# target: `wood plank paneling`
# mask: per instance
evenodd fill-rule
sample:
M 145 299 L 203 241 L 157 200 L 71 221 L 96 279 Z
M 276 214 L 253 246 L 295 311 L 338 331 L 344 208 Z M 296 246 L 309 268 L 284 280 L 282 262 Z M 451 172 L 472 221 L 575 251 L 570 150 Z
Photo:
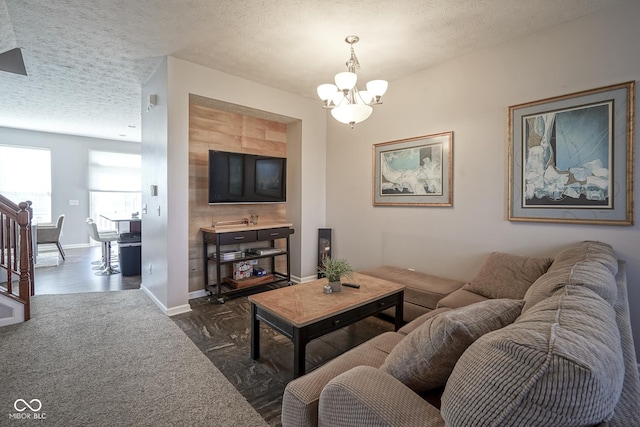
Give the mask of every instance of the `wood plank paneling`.
M 208 206 L 208 150 L 216 150 L 282 157 L 287 157 L 286 141 L 287 125 L 285 124 L 215 109 L 191 103 L 189 110 L 189 234 L 189 292 L 200 290 L 204 288 L 204 270 L 201 228 L 211 226 L 213 221 L 235 220 L 248 217 L 253 214 L 259 215 L 259 224 L 286 222 L 286 204 L 217 205 Z M 276 263 L 279 271 L 284 271 L 284 257 Z
M 279 157 L 286 157 L 286 144 L 272 141 L 268 141 L 256 138 L 242 136 L 241 140 L 242 144 L 242 152 L 249 154 L 265 154 L 269 153 L 268 155 Z

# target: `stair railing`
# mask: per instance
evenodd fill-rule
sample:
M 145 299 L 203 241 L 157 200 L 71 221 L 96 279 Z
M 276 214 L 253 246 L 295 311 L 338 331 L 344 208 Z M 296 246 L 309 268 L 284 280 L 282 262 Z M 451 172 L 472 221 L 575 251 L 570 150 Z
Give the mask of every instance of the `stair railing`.
M 30 298 L 34 293 L 34 274 L 32 220 L 32 210 L 30 201 L 16 204 L 0 194 L 0 270 L 4 270 L 6 277 L 6 283 L 0 283 L 0 293 L 24 305 L 24 320 L 30 320 Z M 17 291 L 14 285 L 17 281 Z

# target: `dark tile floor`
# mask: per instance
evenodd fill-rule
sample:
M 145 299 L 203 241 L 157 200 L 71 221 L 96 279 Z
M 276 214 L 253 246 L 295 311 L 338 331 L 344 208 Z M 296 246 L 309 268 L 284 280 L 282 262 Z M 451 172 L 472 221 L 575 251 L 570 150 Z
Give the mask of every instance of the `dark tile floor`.
M 216 303 L 214 298 L 204 297 L 189 301 L 193 311 L 171 317 L 175 322 L 261 415 L 272 426 L 281 426 L 280 418 L 282 397 L 285 386 L 293 377 L 293 346 L 290 340 L 261 323 L 261 358 L 254 362 L 250 357 L 250 306 L 246 297 L 231 299 L 222 304 Z M 307 345 L 306 360 L 306 368 L 308 372 L 334 358 L 340 354 L 381 333 L 393 330 L 393 324 L 383 318 L 371 317 L 312 341 Z

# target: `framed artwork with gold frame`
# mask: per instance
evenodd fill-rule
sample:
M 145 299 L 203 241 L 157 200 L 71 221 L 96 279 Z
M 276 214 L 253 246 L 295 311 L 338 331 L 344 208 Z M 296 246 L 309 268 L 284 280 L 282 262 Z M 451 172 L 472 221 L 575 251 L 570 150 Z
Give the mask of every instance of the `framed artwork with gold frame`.
M 373 148 L 373 206 L 452 206 L 453 190 L 453 131 L 375 144 Z
M 633 225 L 633 145 L 634 81 L 536 101 L 509 107 L 509 169 L 508 220 L 521 221 L 618 225 Z

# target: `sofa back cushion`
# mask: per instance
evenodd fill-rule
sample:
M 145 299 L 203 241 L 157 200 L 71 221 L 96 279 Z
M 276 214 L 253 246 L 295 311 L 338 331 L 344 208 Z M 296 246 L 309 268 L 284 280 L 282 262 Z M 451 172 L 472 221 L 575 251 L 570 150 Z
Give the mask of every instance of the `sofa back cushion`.
M 544 257 L 539 258 L 522 256 L 497 252 L 492 252 L 477 274 L 468 284 L 464 285 L 462 289 L 476 293 L 487 298 L 499 298 L 522 299 L 528 289 L 538 278 L 544 274 L 552 263 L 552 259 Z
M 553 294 L 559 289 L 566 285 L 583 286 L 592 290 L 611 305 L 613 305 L 617 297 L 617 289 L 615 285 L 615 277 L 608 268 L 599 263 L 587 262 L 578 262 L 571 266 L 565 266 L 551 270 L 541 277 L 532 285 L 524 296 L 525 304 L 523 312 L 527 311 L 536 304 Z
M 612 247 L 602 242 L 586 241 L 574 245 L 559 253 L 555 258 L 547 273 L 537 279 L 524 295 L 525 303 L 524 312 L 528 311 L 534 305 L 553 294 L 564 285 L 577 285 L 584 286 L 592 290 L 612 305 L 617 298 L 617 288 L 615 284 L 615 276 L 618 270 L 618 263 L 614 255 Z
M 552 264 L 549 268 L 550 271 L 565 266 L 572 266 L 577 262 L 584 261 L 600 263 L 611 271 L 614 276 L 618 273 L 618 263 L 613 251 L 612 246 L 603 242 L 595 241 L 584 241 L 575 244 L 562 251 L 555 256 Z
M 446 385 L 442 398 L 442 415 L 447 425 L 452 427 L 473 425 L 492 426 L 517 425 L 560 426 L 564 427 L 594 425 L 611 418 L 622 390 L 624 366 L 614 308 L 589 288 L 568 285 L 559 289 L 550 297 L 538 303 L 511 325 L 483 336 L 470 346 L 457 363 Z
M 428 319 L 412 331 L 396 345 L 386 358 L 381 368 L 415 391 L 420 392 L 443 386 L 446 382 L 458 359 L 471 344 L 482 335 L 503 327 L 513 322 L 520 314 L 523 304 L 521 300 L 497 299 L 480 302 L 454 310 L 445 311 Z

